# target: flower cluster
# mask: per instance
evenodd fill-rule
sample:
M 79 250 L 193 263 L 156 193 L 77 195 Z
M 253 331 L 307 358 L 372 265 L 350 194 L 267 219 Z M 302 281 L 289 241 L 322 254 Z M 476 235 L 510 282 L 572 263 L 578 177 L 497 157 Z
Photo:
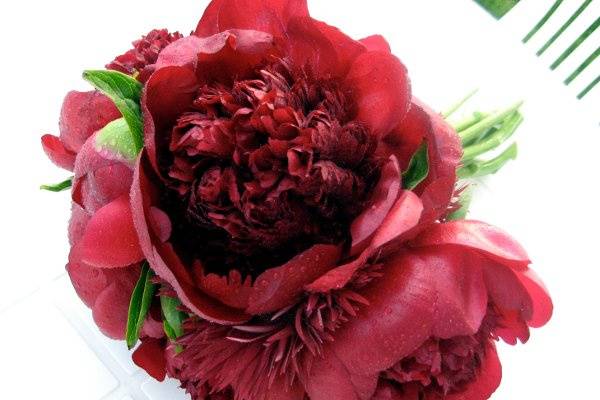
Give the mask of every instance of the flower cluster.
M 141 343 L 132 355 L 135 362 L 161 381 L 166 375 L 180 380 L 193 399 L 222 400 L 481 400 L 489 398 L 500 382 L 501 370 L 494 343 L 500 339 L 512 344 L 529 339 L 529 328 L 543 326 L 552 314 L 552 304 L 545 288 L 529 268 L 530 260 L 520 245 L 499 229 L 477 221 L 449 220 L 455 205 L 464 142 L 441 116 L 413 96 L 406 69 L 380 35 L 355 41 L 337 29 L 310 17 L 305 0 L 213 0 L 191 36 L 154 29 L 107 66 L 108 71 L 87 72 L 86 78 L 99 90 L 68 93 L 61 112 L 60 137 L 43 136 L 43 148 L 56 165 L 72 171 L 72 215 L 69 227 L 71 248 L 67 270 L 79 297 L 92 309 L 95 322 L 108 337 Z

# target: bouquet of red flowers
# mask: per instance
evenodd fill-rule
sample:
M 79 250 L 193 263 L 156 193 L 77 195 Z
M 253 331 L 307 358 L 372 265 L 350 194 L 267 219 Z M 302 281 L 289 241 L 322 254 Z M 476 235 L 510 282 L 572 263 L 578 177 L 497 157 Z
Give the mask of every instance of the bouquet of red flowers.
M 60 137 L 45 135 L 41 143 L 54 164 L 74 172 L 74 177 L 47 190 L 71 189 L 73 204 L 69 233 L 71 247 L 67 269 L 75 290 L 92 312 L 99 329 L 110 338 L 126 339 L 136 363 L 157 379 L 177 378 L 194 399 L 226 400 L 435 400 L 480 400 L 489 398 L 500 382 L 501 370 L 494 342 L 501 339 L 511 344 L 529 339 L 529 327 L 543 326 L 552 314 L 552 303 L 522 247 L 502 231 L 483 222 L 463 220 L 466 208 L 463 179 L 495 172 L 514 154 L 514 145 L 491 161 L 479 158 L 505 141 L 522 120 L 517 106 L 487 115 L 479 114 L 455 127 L 412 95 L 407 70 L 380 35 L 356 41 L 335 28 L 310 17 L 305 0 L 212 0 L 191 36 L 155 29 L 100 71 L 86 71 L 83 76 L 96 90 L 67 94 L 60 116 Z

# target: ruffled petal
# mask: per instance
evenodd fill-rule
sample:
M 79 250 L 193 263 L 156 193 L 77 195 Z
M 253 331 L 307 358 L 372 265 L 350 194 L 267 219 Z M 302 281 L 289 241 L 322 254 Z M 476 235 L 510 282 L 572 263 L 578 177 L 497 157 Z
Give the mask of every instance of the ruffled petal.
M 389 53 L 378 51 L 370 51 L 360 55 L 355 59 L 345 80 L 344 85 L 353 98 L 357 107 L 356 114 L 356 119 L 364 123 L 371 128 L 373 134 L 380 138 L 385 136 L 395 128 L 404 118 L 410 106 L 411 90 L 406 68 L 397 58 Z
M 334 266 L 341 256 L 341 250 L 339 246 L 318 244 L 298 255 L 282 266 L 269 269 L 263 273 L 257 278 L 249 299 L 249 306 L 246 311 L 251 314 L 263 314 L 279 310 L 293 304 L 303 291 L 303 286 L 312 281 Z
M 103 268 L 109 268 L 124 267 L 142 261 L 145 257 L 141 250 L 133 222 L 129 200 L 129 196 L 124 195 L 103 207 L 94 214 L 88 224 L 81 242 L 82 260 L 88 264 Z
M 385 279 L 377 280 L 360 293 L 371 303 L 337 332 L 332 346 L 336 354 L 351 373 L 366 375 L 388 369 L 415 349 L 431 336 L 447 338 L 459 335 L 470 335 L 477 331 L 487 308 L 487 295 L 479 265 L 466 253 L 432 248 L 401 254 L 386 263 L 384 269 Z
M 524 269 L 529 263 L 529 258 L 523 247 L 506 233 L 498 228 L 492 226 L 479 221 L 465 220 L 460 220 L 439 224 L 435 224 L 420 234 L 411 244 L 415 247 L 449 245 L 461 246 L 473 249 L 485 254 L 489 257 L 507 263 L 520 269 Z
M 166 369 L 165 346 L 162 340 L 150 338 L 148 339 L 144 339 L 138 348 L 133 353 L 132 358 L 135 364 L 146 371 L 151 376 L 158 381 L 162 382 L 165 378 L 166 374 Z
M 365 47 L 360 43 L 352 39 L 334 27 L 308 17 L 300 18 L 291 19 L 288 25 L 287 30 L 288 39 L 286 43 L 285 51 L 291 60 L 291 65 L 298 70 L 307 71 L 318 77 L 333 77 L 344 78 L 358 56 L 366 51 Z
M 490 343 L 486 348 L 485 357 L 475 380 L 468 385 L 464 391 L 457 393 L 450 393 L 444 398 L 447 400 L 485 400 L 489 399 L 499 386 L 502 376 L 502 369 L 494 344 Z
M 246 29 L 266 32 L 276 37 L 285 37 L 288 21 L 293 17 L 309 17 L 306 0 L 213 0 L 206 9 L 196 29 L 194 34 L 201 37 L 207 37 L 231 29 Z
M 206 38 L 191 36 L 183 38 L 166 47 L 160 54 L 156 65 L 157 69 L 169 66 L 187 66 L 195 70 L 199 81 L 203 83 L 221 82 L 231 84 L 233 78 L 240 79 L 252 72 L 270 56 L 276 54 L 274 40 L 270 34 L 252 30 L 236 30 L 222 32 Z
M 110 122 L 121 117 L 121 114 L 113 103 L 109 98 L 97 91 L 80 92 L 74 91 L 70 91 L 65 98 L 62 106 L 59 124 L 60 132 L 60 138 L 66 149 L 76 153 L 78 152 L 90 136 Z
M 197 315 L 212 322 L 223 324 L 238 324 L 246 321 L 251 317 L 240 310 L 230 307 L 200 291 L 195 285 L 194 278 L 178 256 L 169 242 L 162 242 L 159 238 L 160 233 L 153 230 L 150 223 L 150 214 L 158 195 L 152 182 L 150 176 L 158 179 L 152 172 L 146 153 L 142 152 L 135 167 L 134 183 L 132 187 L 131 202 L 133 217 L 141 248 L 153 270 L 173 287 L 182 303 Z
M 148 81 L 143 91 L 142 102 L 144 125 L 145 148 L 155 170 L 159 171 L 157 156 L 157 150 L 168 145 L 169 132 L 164 132 L 171 129 L 175 121 L 183 112 L 187 111 L 194 99 L 198 87 L 198 83 L 194 72 L 189 68 L 178 66 L 167 66 L 156 71 Z
M 55 136 L 47 134 L 47 135 L 42 136 L 41 141 L 43 149 L 46 154 L 53 163 L 59 167 L 71 171 L 73 171 L 76 157 L 76 153 L 70 150 L 66 149 L 61 140 Z

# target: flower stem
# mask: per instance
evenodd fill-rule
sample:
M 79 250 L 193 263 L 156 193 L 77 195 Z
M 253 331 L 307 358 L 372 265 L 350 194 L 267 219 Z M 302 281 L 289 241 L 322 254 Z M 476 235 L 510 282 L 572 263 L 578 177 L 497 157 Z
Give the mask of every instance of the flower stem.
M 479 122 L 459 133 L 464 147 L 466 147 L 476 141 L 491 128 L 504 120 L 520 108 L 524 101 L 520 101 L 505 109 L 491 114 Z
M 463 120 L 458 122 L 453 126 L 455 130 L 459 133 L 479 122 L 489 115 L 490 114 L 479 112 L 475 112 L 469 117 Z
M 551 70 L 554 70 L 563 63 L 566 58 L 578 48 L 600 25 L 600 17 L 598 17 L 565 51 L 556 59 L 554 63 L 550 66 Z
M 462 179 L 480 177 L 493 174 L 502 168 L 508 161 L 516 159 L 518 152 L 516 143 L 514 143 L 498 156 L 490 160 L 484 161 L 475 161 L 460 168 L 457 172 L 458 177 Z
M 519 112 L 515 112 L 502 122 L 502 126 L 494 132 L 488 137 L 481 141 L 464 148 L 463 157 L 462 159 L 465 164 L 476 157 L 483 154 L 488 151 L 495 149 L 501 145 L 512 136 L 523 121 L 523 117 Z
M 470 99 L 477 93 L 479 89 L 474 89 L 463 98 L 451 106 L 450 108 L 443 112 L 441 114 L 444 119 L 446 119 L 451 115 L 453 114 L 459 109 Z
M 583 91 L 578 94 L 577 97 L 577 98 L 581 100 L 582 99 L 600 82 L 600 75 L 598 75 L 587 87 L 583 89 Z

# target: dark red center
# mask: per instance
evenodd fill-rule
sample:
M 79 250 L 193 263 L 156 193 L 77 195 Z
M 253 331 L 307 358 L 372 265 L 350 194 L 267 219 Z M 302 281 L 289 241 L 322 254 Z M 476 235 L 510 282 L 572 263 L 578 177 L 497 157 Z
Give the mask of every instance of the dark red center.
M 335 82 L 311 79 L 306 73 L 292 73 L 284 61 L 280 61 L 256 72 L 253 79 L 240 80 L 231 85 L 214 84 L 201 87 L 190 110 L 179 117 L 172 131 L 169 148 L 173 161 L 168 170 L 173 191 L 168 212 L 175 221 L 174 240 L 192 260 L 200 260 L 206 270 L 225 274 L 231 267 L 253 276 L 288 259 L 316 243 L 349 243 L 349 225 L 363 208 L 368 193 L 378 179 L 380 162 L 373 157 L 376 143 L 366 126 L 350 120 L 352 106 Z

